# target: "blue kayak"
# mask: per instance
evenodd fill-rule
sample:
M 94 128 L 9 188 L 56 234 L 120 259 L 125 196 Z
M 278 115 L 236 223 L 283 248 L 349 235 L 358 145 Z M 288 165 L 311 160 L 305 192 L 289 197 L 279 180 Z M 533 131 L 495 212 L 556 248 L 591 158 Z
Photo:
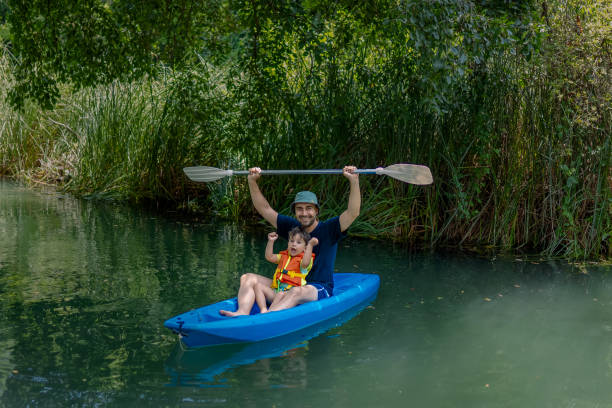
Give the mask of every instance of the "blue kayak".
M 334 275 L 334 295 L 329 298 L 307 303 L 285 310 L 261 314 L 255 304 L 250 316 L 226 317 L 219 314 L 219 310 L 237 310 L 237 298 L 233 298 L 195 309 L 167 320 L 164 325 L 180 336 L 182 342 L 189 347 L 199 347 L 233 343 L 257 342 L 289 334 L 334 318 L 342 313 L 366 302 L 370 302 L 375 299 L 380 283 L 380 277 L 374 274 L 338 273 Z
M 170 385 L 179 386 L 201 386 L 207 383 L 213 383 L 217 376 L 232 368 L 249 364 L 262 359 L 284 356 L 288 350 L 299 348 L 307 346 L 309 340 L 333 328 L 338 327 L 354 317 L 370 304 L 370 300 L 366 300 L 360 304 L 332 318 L 297 331 L 281 336 L 261 341 L 219 345 L 212 347 L 186 348 L 179 344 L 173 350 L 165 363 L 165 369 L 170 377 Z

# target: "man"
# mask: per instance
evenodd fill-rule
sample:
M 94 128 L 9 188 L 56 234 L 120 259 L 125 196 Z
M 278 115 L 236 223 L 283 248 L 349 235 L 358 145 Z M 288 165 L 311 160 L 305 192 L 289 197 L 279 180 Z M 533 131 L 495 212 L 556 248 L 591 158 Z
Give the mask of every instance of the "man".
M 253 205 L 260 215 L 276 228 L 278 233 L 281 237 L 288 238 L 288 233 L 294 226 L 300 226 L 313 237 L 318 239 L 318 244 L 313 251 L 315 257 L 313 266 L 306 279 L 307 285 L 292 288 L 276 296 L 268 311 L 287 309 L 303 303 L 322 299 L 333 295 L 333 274 L 338 242 L 345 236 L 345 232 L 357 217 L 360 211 L 361 199 L 359 181 L 359 175 L 355 173 L 356 167 L 352 166 L 344 166 L 343 175 L 349 180 L 350 189 L 347 209 L 339 216 L 323 221 L 318 220 L 319 206 L 315 193 L 307 191 L 298 192 L 291 206 L 296 218 L 284 216 L 273 209 L 260 191 L 257 181 L 261 176 L 259 167 L 249 169 L 248 183 Z M 241 276 L 238 298 L 238 310 L 234 312 L 222 310 L 221 314 L 227 316 L 249 315 L 255 300 L 255 293 L 254 288 L 258 285 L 271 285 L 271 279 L 254 273 L 247 273 Z

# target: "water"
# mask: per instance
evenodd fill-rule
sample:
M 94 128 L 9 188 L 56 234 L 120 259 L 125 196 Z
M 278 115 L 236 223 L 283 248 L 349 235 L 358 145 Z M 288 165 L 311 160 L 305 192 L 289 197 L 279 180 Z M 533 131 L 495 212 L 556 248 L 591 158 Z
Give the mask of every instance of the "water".
M 376 302 L 342 325 L 332 322 L 324 333 L 303 333 L 301 338 L 196 350 L 182 350 L 174 336 L 162 326 L 164 320 L 181 312 L 234 295 L 240 273 L 248 271 L 271 275 L 274 267 L 263 259 L 266 231 L 247 231 L 227 225 L 190 223 L 117 205 L 80 201 L 51 192 L 35 192 L 0 181 L 0 407 L 124 406 L 213 407 L 368 407 L 612 407 L 612 268 L 601 266 L 572 266 L 562 262 L 509 259 L 490 260 L 458 255 L 412 254 L 384 243 L 344 240 L 336 264 L 338 271 L 377 273 L 383 278 Z

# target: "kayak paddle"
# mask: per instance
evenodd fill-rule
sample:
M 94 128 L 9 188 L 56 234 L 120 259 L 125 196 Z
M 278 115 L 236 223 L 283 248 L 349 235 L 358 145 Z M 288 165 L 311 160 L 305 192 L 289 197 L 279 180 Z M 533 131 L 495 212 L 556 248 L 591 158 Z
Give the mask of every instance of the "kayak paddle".
M 433 178 L 430 170 L 427 166 L 401 163 L 388 166 L 384 168 L 380 167 L 375 169 L 357 169 L 355 173 L 362 174 L 369 174 L 386 175 L 393 178 L 407 183 L 419 185 L 427 185 L 433 183 Z M 225 170 L 217 168 L 205 166 L 196 166 L 192 167 L 187 167 L 183 169 L 188 178 L 197 182 L 209 182 L 218 180 L 225 177 L 236 175 L 249 175 L 249 170 Z M 343 173 L 343 169 L 319 169 L 317 170 L 261 170 L 261 175 L 293 175 L 297 174 L 304 175 L 339 174 Z

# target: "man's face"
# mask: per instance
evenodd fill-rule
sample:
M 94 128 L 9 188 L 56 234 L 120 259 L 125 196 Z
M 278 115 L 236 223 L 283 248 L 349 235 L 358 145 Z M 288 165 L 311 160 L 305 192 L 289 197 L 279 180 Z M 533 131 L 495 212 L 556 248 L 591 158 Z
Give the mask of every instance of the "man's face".
M 318 212 L 318 208 L 314 204 L 306 203 L 296 203 L 294 208 L 296 217 L 301 224 L 302 228 L 307 228 L 311 226 L 315 223 Z

